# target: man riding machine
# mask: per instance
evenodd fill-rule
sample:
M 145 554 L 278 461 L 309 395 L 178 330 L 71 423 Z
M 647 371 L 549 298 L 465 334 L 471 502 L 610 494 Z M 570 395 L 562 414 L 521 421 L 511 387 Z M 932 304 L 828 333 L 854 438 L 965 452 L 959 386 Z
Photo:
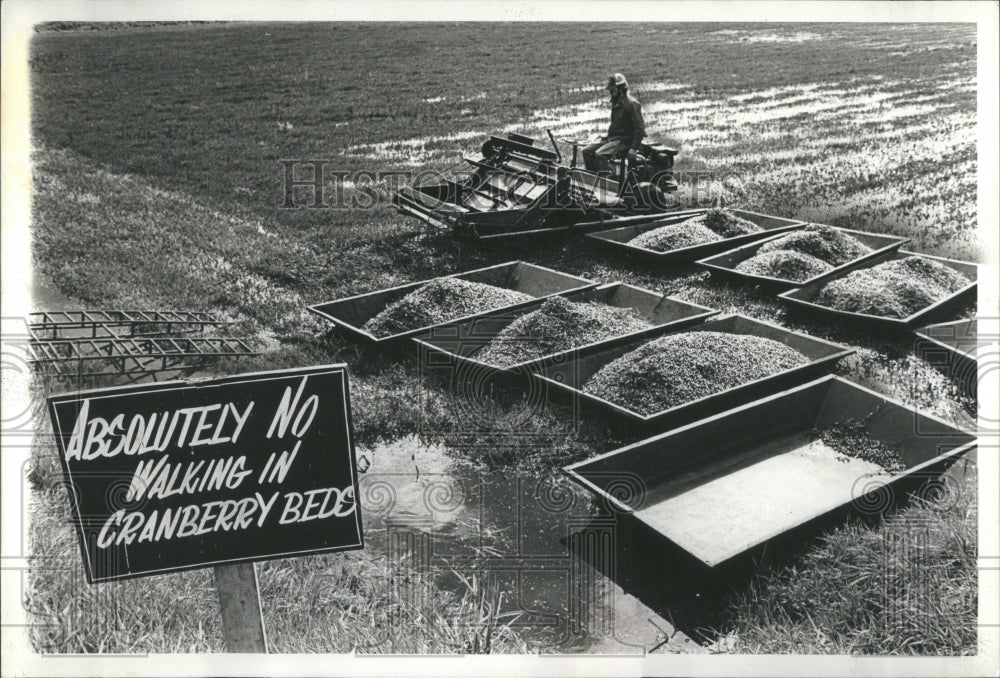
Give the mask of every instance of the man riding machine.
M 585 168 L 596 175 L 614 180 L 618 183 L 620 196 L 625 200 L 640 202 L 636 207 L 648 206 L 651 211 L 659 211 L 667 205 L 663 194 L 678 189 L 672 173 L 674 158 L 678 151 L 658 143 L 644 143 L 645 126 L 640 103 L 629 93 L 627 80 L 620 72 L 609 77 L 606 88 L 611 99 L 611 118 L 607 134 L 596 142 L 586 142 L 570 139 L 562 140 L 573 145 L 572 167 L 577 167 L 578 148 L 582 147 L 582 155 Z

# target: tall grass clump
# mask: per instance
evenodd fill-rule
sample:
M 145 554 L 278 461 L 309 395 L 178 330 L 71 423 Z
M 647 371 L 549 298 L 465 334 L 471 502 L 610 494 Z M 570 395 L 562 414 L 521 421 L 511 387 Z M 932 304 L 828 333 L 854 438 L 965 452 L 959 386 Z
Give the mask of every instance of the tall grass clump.
M 977 514 L 974 488 L 965 488 L 949 506 L 914 498 L 912 505 L 875 527 L 855 522 L 826 535 L 821 545 L 784 570 L 761 575 L 733 605 L 734 651 L 750 653 L 814 653 L 880 655 L 969 655 L 977 652 Z

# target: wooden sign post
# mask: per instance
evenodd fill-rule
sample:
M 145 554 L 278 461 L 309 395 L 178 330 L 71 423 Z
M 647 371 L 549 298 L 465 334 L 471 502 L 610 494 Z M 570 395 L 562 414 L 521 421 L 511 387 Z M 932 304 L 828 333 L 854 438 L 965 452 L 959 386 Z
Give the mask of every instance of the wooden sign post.
M 227 649 L 232 652 L 267 652 L 254 561 L 363 548 L 346 366 L 334 365 L 242 375 L 206 381 L 148 384 L 51 396 L 49 406 L 66 484 L 77 523 L 87 579 L 93 583 L 213 566 Z
M 224 639 L 227 651 L 233 653 L 267 653 L 267 648 L 255 564 L 251 563 L 243 563 L 234 565 L 222 565 L 214 568 L 215 585 L 218 593 L 223 626 Z

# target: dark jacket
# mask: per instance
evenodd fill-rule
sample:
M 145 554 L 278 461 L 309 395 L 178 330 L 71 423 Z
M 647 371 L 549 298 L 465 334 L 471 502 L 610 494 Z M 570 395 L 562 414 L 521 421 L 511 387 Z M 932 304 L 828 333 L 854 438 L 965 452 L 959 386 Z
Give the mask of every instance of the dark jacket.
M 620 101 L 612 106 L 611 115 L 611 120 L 607 135 L 609 139 L 617 137 L 630 139 L 630 148 L 636 150 L 640 147 L 641 142 L 645 135 L 645 130 L 640 103 L 630 95 L 626 93 L 625 99 Z

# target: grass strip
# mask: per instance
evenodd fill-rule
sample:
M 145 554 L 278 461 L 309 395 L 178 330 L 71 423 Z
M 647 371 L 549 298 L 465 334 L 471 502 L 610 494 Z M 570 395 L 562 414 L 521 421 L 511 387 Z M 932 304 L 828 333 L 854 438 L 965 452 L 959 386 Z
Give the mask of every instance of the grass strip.
M 789 566 L 761 573 L 750 588 L 737 596 L 730 604 L 730 650 L 738 653 L 873 655 L 975 655 L 977 651 L 978 596 L 976 495 L 974 481 L 937 501 L 912 500 L 906 508 L 875 525 L 854 522 L 828 532 L 817 547 L 810 550 Z

